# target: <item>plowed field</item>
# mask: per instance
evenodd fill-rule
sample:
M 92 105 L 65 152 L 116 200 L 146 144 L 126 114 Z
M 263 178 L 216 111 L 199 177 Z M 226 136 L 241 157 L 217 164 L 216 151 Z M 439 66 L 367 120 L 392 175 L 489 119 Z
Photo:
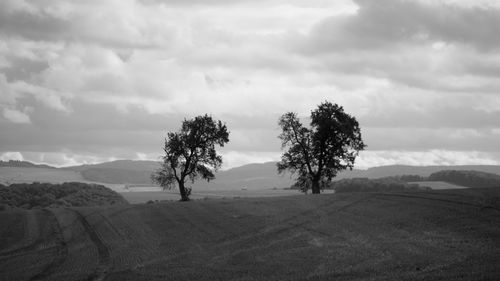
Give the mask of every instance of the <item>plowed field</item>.
M 282 280 L 500 280 L 500 189 L 454 190 L 405 193 L 352 193 L 261 198 L 206 200 L 89 208 L 55 209 L 0 212 L 0 280 Z

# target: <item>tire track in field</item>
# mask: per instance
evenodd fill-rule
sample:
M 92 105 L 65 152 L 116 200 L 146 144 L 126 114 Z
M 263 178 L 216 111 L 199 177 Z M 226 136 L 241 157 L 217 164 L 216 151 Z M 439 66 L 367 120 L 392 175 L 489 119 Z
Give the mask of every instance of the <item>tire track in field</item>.
M 15 256 L 24 255 L 28 251 L 36 250 L 39 245 L 43 242 L 42 231 L 40 228 L 41 224 L 40 224 L 39 220 L 34 219 L 38 225 L 36 236 L 34 239 L 30 239 L 30 232 L 33 232 L 28 222 L 28 216 L 36 216 L 30 211 L 25 213 L 22 217 L 23 233 L 23 237 L 21 241 L 6 249 L 0 252 L 0 260 L 8 258 Z M 23 242 L 24 240 L 33 240 L 25 245 Z M 17 245 L 22 244 L 19 246 Z
M 107 275 L 110 270 L 111 264 L 110 252 L 109 249 L 101 239 L 94 228 L 93 228 L 81 213 L 75 210 L 70 210 L 75 213 L 78 219 L 84 228 L 92 242 L 96 247 L 98 252 L 99 260 L 98 266 L 93 274 L 89 276 L 87 280 L 92 281 L 101 281 L 106 279 Z
M 63 234 L 62 229 L 59 223 L 55 214 L 47 209 L 43 209 L 43 213 L 44 212 L 50 216 L 53 222 L 52 224 L 54 227 L 54 234 L 56 239 L 59 243 L 57 252 L 55 257 L 49 265 L 44 268 L 41 272 L 30 278 L 30 281 L 41 280 L 46 278 L 52 274 L 59 266 L 63 264 L 68 254 L 68 248 L 65 240 Z
M 234 239 L 230 239 L 220 244 L 220 246 L 224 246 L 233 245 L 239 243 L 244 243 L 249 241 L 256 240 L 256 244 L 260 245 L 260 248 L 266 240 L 265 237 L 282 235 L 287 233 L 294 229 L 302 229 L 309 233 L 314 233 L 320 236 L 328 237 L 332 234 L 307 226 L 314 223 L 311 218 L 315 219 L 321 216 L 328 216 L 343 211 L 352 206 L 368 200 L 373 199 L 373 195 L 367 195 L 352 201 L 344 205 L 329 209 L 332 206 L 330 201 L 309 209 L 299 212 L 280 221 L 273 225 L 265 227 L 261 230 L 238 237 Z M 313 215 L 318 212 L 317 216 Z
M 450 203 L 463 206 L 463 205 L 477 208 L 482 209 L 486 208 L 491 209 L 498 211 L 500 211 L 500 209 L 493 206 L 487 205 L 476 204 L 468 202 L 442 198 L 436 198 L 424 196 L 415 195 L 411 194 L 391 193 L 379 193 L 375 195 L 377 196 L 396 197 L 414 198 L 419 199 L 420 199 Z M 429 193 L 432 194 L 436 194 L 434 193 Z

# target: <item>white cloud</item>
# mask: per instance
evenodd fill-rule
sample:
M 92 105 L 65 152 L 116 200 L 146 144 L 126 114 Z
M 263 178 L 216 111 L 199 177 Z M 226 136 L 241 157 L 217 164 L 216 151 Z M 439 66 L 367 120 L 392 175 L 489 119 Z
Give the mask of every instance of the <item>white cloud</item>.
M 275 160 L 279 152 L 277 118 L 286 111 L 295 111 L 304 117 L 322 101 L 329 100 L 344 105 L 345 111 L 359 118 L 369 149 L 389 151 L 435 151 L 496 151 L 494 144 L 499 137 L 490 130 L 500 127 L 500 66 L 498 31 L 498 3 L 492 0 L 476 1 L 416 1 L 382 0 L 375 3 L 368 1 L 292 1 L 278 0 L 256 1 L 152 1 L 11 1 L 0 2 L 0 110 L 5 118 L 19 123 L 32 121 L 33 132 L 23 131 L 10 122 L 0 122 L 1 129 L 13 137 L 1 136 L 0 151 L 40 150 L 35 153 L 57 153 L 45 159 L 58 165 L 123 157 L 150 159 L 155 148 L 143 138 L 162 140 L 165 130 L 175 130 L 183 117 L 207 113 L 226 120 L 232 133 L 227 149 L 227 167 L 254 161 Z M 382 153 L 374 162 L 415 161 L 426 163 L 424 157 L 404 158 Z M 35 133 L 39 142 L 13 141 Z
M 355 168 L 362 169 L 379 166 L 390 165 L 408 165 L 421 166 L 444 165 L 500 165 L 500 159 L 497 155 L 492 157 L 491 153 L 487 153 L 475 151 L 461 151 L 439 150 L 430 150 L 428 151 L 364 151 L 360 153 L 360 157 L 356 162 Z
M 0 154 L 0 160 L 3 161 L 15 160 L 19 161 L 23 161 L 24 159 L 24 158 L 21 152 L 4 152 Z
M 24 112 L 23 112 L 13 109 L 4 108 L 3 111 L 3 117 L 8 120 L 14 123 L 21 124 L 27 124 L 31 123 L 31 121 L 29 115 Z

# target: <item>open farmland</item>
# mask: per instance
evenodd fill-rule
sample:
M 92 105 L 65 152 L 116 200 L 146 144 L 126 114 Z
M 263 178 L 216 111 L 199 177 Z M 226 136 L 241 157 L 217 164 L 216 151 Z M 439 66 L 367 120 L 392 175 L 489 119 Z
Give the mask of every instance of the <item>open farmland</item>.
M 268 197 L 303 195 L 304 194 L 297 190 L 271 189 L 249 190 L 236 190 L 201 190 L 193 191 L 190 198 L 194 200 L 217 199 L 232 199 L 245 198 Z M 161 190 L 157 187 L 157 191 L 140 191 L 135 190 L 127 192 L 119 192 L 129 203 L 137 204 L 135 203 L 145 203 L 149 201 L 178 201 L 180 198 L 179 192 L 175 190 L 158 191 Z M 325 190 L 324 193 L 333 193 L 333 190 Z
M 0 212 L 0 280 L 334 280 L 498 280 L 500 276 L 498 264 L 500 257 L 500 191 L 496 189 L 463 189 L 441 191 L 397 193 L 349 193 L 312 196 L 297 196 L 180 202 L 173 202 L 86 208 L 67 208 Z
M 411 184 L 416 184 L 422 187 L 429 187 L 434 190 L 451 189 L 463 189 L 468 187 L 466 187 L 462 186 L 446 182 L 442 181 L 422 181 L 418 182 L 408 182 Z

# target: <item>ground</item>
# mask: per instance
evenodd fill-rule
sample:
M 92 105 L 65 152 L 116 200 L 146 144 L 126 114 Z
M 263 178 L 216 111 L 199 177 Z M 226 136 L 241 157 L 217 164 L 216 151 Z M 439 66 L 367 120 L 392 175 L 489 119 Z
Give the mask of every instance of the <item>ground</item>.
M 197 200 L 189 202 L 173 202 L 92 208 L 46 209 L 0 212 L 0 280 L 334 280 L 500 280 L 500 268 L 496 265 L 500 259 L 500 189 L 463 189 L 456 190 L 404 193 L 354 193 L 260 198 Z

